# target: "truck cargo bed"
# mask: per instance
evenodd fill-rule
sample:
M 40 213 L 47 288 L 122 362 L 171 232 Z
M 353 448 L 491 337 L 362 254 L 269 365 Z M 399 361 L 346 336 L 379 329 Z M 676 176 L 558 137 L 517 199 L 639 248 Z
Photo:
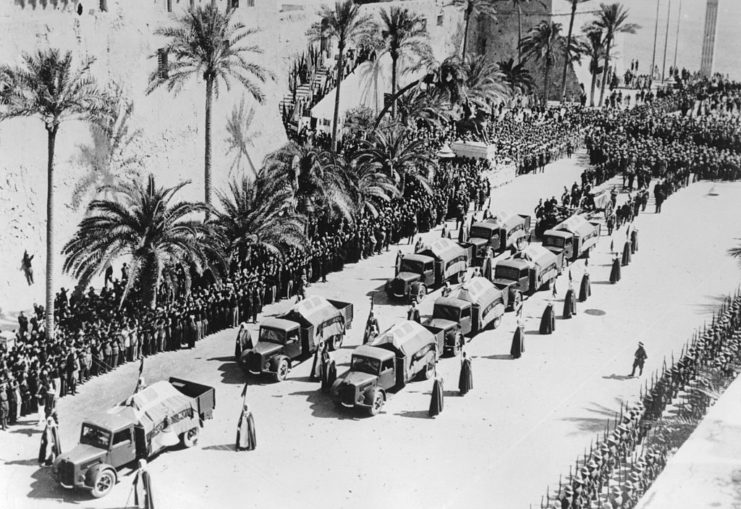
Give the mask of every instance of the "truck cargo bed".
M 215 390 L 213 387 L 173 377 L 171 377 L 168 382 L 179 391 L 185 395 L 194 399 L 197 406 L 199 417 L 203 420 L 207 420 L 212 418 L 215 405 Z

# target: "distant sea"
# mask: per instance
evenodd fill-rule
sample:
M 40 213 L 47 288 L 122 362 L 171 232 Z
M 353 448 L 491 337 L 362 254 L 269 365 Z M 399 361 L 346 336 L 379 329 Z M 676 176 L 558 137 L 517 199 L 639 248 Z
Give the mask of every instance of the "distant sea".
M 741 0 L 719 0 L 714 66 L 714 71 L 729 75 L 733 79 L 741 81 Z M 656 0 L 621 0 L 622 4 L 630 10 L 630 21 L 641 25 L 641 29 L 634 35 L 625 35 L 619 45 L 620 59 L 623 65 L 619 65 L 619 72 L 623 72 L 630 65 L 630 61 L 637 58 L 640 66 L 638 71 L 642 74 L 648 72 L 651 64 L 656 14 Z M 699 70 L 705 19 L 706 0 L 682 0 L 677 51 L 677 64 L 680 68 L 685 67 L 692 71 Z M 660 0 L 658 37 L 656 47 L 656 63 L 661 71 L 664 51 L 667 17 L 667 5 L 671 2 L 666 64 L 667 71 L 674 62 L 675 48 L 680 0 Z M 600 1 L 590 0 L 584 3 L 579 4 L 577 17 L 575 21 L 575 30 L 580 30 L 585 23 L 592 19 L 594 15 L 582 12 L 598 10 Z M 571 3 L 567 0 L 552 0 L 555 13 L 569 13 Z M 555 18 L 564 25 L 564 33 L 568 27 L 569 16 L 559 16 Z M 604 4 L 612 2 L 603 0 Z

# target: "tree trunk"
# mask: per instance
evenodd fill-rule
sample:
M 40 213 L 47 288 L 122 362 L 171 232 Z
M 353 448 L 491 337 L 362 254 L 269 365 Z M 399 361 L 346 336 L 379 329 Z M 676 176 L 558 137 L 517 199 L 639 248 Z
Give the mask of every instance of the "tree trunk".
M 543 106 L 547 108 L 549 88 L 550 73 L 552 65 L 547 62 L 546 63 L 544 77 L 544 83 L 543 102 Z
M 521 48 L 522 36 L 521 11 L 521 7 L 518 2 L 517 9 L 518 32 L 518 42 L 517 51 L 518 59 L 517 63 L 520 64 L 521 62 Z
M 340 99 L 340 91 L 343 73 L 344 61 L 344 41 L 340 41 L 338 45 L 337 81 L 336 86 L 335 102 L 333 118 L 331 145 L 334 153 L 337 149 L 337 129 L 339 113 Z
M 576 12 L 576 6 L 577 0 L 571 0 L 572 4 L 571 14 L 567 38 L 567 42 L 565 50 L 563 70 L 560 97 L 561 102 L 563 103 L 565 97 L 567 73 L 569 62 L 569 50 L 571 45 L 572 37 L 573 26 Z
M 609 62 L 611 46 L 612 39 L 611 37 L 607 39 L 606 47 L 606 51 L 604 61 L 603 77 L 601 87 L 599 102 L 599 106 L 601 107 L 603 103 L 604 94 L 609 70 Z
M 466 7 L 465 23 L 463 44 L 462 53 L 462 61 L 465 62 L 465 60 L 467 49 L 467 43 L 469 27 L 470 19 L 472 8 L 471 0 L 470 0 L 467 9 Z
M 376 118 L 373 128 L 376 129 L 380 123 L 382 119 L 389 110 L 394 101 L 400 97 L 422 81 L 422 79 L 420 79 L 412 82 L 401 89 L 394 95 L 389 103 L 385 105 L 383 109 Z
M 594 98 L 595 94 L 596 82 L 597 72 L 592 72 L 591 86 L 590 99 L 590 107 L 594 107 Z
M 143 268 L 141 280 L 143 289 L 146 296 L 146 301 L 149 309 L 156 309 L 160 279 L 161 277 L 158 257 L 153 254 L 145 263 Z
M 47 128 L 48 139 L 47 162 L 47 224 L 46 232 L 47 236 L 46 241 L 46 296 L 45 323 L 47 339 L 53 339 L 54 335 L 54 306 L 55 302 L 54 283 L 54 258 L 55 254 L 54 243 L 54 176 L 54 160 L 55 144 L 58 127 L 55 125 L 51 129 Z
M 396 93 L 397 83 L 397 65 L 398 55 L 391 54 L 392 62 L 392 91 L 391 98 L 392 118 L 396 120 L 396 98 L 394 97 Z
M 211 175 L 211 124 L 213 93 L 213 76 L 206 78 L 206 97 L 205 120 L 205 167 L 204 176 L 205 198 L 205 203 L 210 206 L 212 204 L 211 199 L 212 190 Z M 208 218 L 208 211 L 205 218 Z

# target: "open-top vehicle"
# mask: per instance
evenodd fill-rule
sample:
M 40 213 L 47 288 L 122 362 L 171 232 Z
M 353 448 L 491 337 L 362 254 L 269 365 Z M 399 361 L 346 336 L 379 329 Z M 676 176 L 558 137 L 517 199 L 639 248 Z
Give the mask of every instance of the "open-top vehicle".
M 285 379 L 295 361 L 303 360 L 315 352 L 323 342 L 327 342 L 330 349 L 336 349 L 340 347 L 353 318 L 353 304 L 332 300 L 317 296 L 312 296 L 299 302 L 287 313 L 277 318 L 265 318 L 260 324 L 258 340 L 253 349 L 243 351 L 239 363 L 253 374 L 271 373 L 277 382 Z
M 83 420 L 79 444 L 70 451 L 59 456 L 53 465 L 53 475 L 63 487 L 89 490 L 94 497 L 99 498 L 109 493 L 118 480 L 118 470 L 142 458 L 146 459 L 179 442 L 184 447 L 191 447 L 197 443 L 202 420 L 211 419 L 215 405 L 215 391 L 212 387 L 171 377 L 168 381 L 159 381 L 138 392 L 117 406 Z
M 377 337 L 372 344 L 359 346 L 353 351 L 349 370 L 338 377 L 331 389 L 331 395 L 338 406 L 351 408 L 358 407 L 366 409 L 370 415 L 376 415 L 383 407 L 389 390 L 402 388 L 410 381 L 419 376 L 426 379 L 434 376 L 436 364 L 443 340 L 441 333 L 435 334 L 414 321 L 405 321 L 392 327 Z

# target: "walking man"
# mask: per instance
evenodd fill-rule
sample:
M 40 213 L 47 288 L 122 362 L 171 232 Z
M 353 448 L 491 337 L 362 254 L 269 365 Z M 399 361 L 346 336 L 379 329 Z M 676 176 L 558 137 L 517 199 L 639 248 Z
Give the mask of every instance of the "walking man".
M 638 342 L 638 347 L 634 355 L 634 361 L 632 369 L 630 376 L 633 377 L 637 366 L 639 369 L 639 376 L 642 375 L 642 372 L 647 355 L 642 342 Z

